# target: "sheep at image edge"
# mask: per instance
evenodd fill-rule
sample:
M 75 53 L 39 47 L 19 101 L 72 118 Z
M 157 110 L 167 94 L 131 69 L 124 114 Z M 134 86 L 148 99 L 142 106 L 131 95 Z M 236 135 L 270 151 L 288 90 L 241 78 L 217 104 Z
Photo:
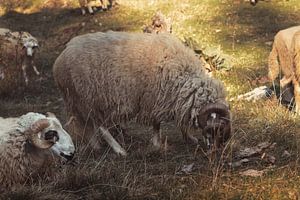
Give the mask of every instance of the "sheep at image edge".
M 300 74 L 299 57 L 299 46 L 300 48 L 299 40 L 300 26 L 294 26 L 280 31 L 275 35 L 274 40 L 270 54 L 268 60 L 268 76 L 270 81 L 274 81 L 281 74 L 280 87 L 285 88 L 288 84 L 292 83 L 294 87 L 294 92 L 296 103 L 296 110 L 299 114 L 300 110 L 300 98 L 299 84 L 297 80 Z
M 36 74 L 36 75 L 40 75 L 40 73 L 37 69 L 35 65 L 34 59 L 35 59 L 36 50 L 39 46 L 37 39 L 27 32 L 21 31 L 12 32 L 10 29 L 0 28 L 0 55 L 4 57 L 1 64 L 7 68 L 13 68 L 18 69 L 19 67 L 22 69 L 23 75 L 26 85 L 28 84 L 27 68 L 31 66 Z M 0 80 L 5 78 L 5 74 L 3 74 Z M 0 73 L 2 70 L 6 70 L 0 68 Z M 9 64 L 12 66 L 5 66 Z M 9 70 L 14 71 L 11 69 L 7 69 Z M 7 56 L 7 60 L 5 60 L 6 58 Z M 19 65 L 21 66 L 14 66 Z
M 109 132 L 110 128 L 135 118 L 140 124 L 153 125 L 153 136 L 152 141 L 155 147 L 159 147 L 160 143 L 159 131 L 161 122 L 175 120 L 185 140 L 189 140 L 197 144 L 199 140 L 189 133 L 189 128 L 203 129 L 203 133 L 209 145 L 217 141 L 218 145 L 223 144 L 231 135 L 231 119 L 229 107 L 225 99 L 225 91 L 222 83 L 207 74 L 200 61 L 194 54 L 194 52 L 173 36 L 169 34 L 149 34 L 114 32 L 88 34 L 75 37 L 68 43 L 66 48 L 56 60 L 53 68 L 54 78 L 63 96 L 69 117 L 74 116 L 74 139 L 83 139 L 95 149 L 99 149 L 100 144 L 95 131 L 100 131 L 101 135 L 118 154 L 126 155 L 126 151 L 119 145 Z
M 0 118 L 0 189 L 5 189 L 14 188 L 21 184 L 24 184 L 33 180 L 39 176 L 49 172 L 50 167 L 55 161 L 55 155 L 67 160 L 72 159 L 75 149 L 74 145 L 70 136 L 62 127 L 60 122 L 52 113 L 48 113 L 48 116 L 37 113 L 30 112 L 18 118 Z
M 90 14 L 94 14 L 93 6 L 91 5 L 93 5 L 98 1 L 100 4 L 102 8 L 103 9 L 107 9 L 113 6 L 114 3 L 115 5 L 115 1 L 113 0 L 78 0 L 79 3 L 81 8 L 82 15 L 85 15 L 86 13 L 86 7 L 87 9 Z

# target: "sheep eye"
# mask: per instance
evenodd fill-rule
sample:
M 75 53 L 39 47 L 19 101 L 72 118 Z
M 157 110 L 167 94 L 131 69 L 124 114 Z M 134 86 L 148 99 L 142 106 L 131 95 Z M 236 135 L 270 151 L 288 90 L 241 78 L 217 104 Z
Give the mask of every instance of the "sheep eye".
M 45 140 L 53 140 L 51 139 L 56 138 L 57 141 L 59 139 L 57 131 L 51 130 L 45 133 Z

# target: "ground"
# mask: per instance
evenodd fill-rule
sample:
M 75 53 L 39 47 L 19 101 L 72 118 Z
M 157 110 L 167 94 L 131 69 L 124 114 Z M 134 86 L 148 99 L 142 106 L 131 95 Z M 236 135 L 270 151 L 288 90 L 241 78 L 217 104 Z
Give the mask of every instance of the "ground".
M 300 181 L 298 163 L 300 135 L 300 118 L 279 104 L 276 98 L 254 102 L 230 101 L 233 117 L 233 137 L 222 154 L 215 156 L 208 154 L 203 142 L 198 146 L 184 143 L 179 132 L 172 123 L 164 124 L 162 133 L 168 136 L 168 148 L 164 151 L 154 153 L 149 145 L 151 128 L 129 122 L 126 132 L 126 148 L 129 154 L 126 158 L 117 157 L 105 144 L 101 153 L 95 153 L 84 147 L 78 146 L 77 154 L 73 165 L 65 165 L 57 170 L 57 176 L 49 180 L 40 179 L 37 183 L 21 187 L 15 191 L 2 193 L 0 199 L 298 199 L 300 195 Z M 141 32 L 143 25 L 149 23 L 152 16 L 158 9 L 173 20 L 173 34 L 182 39 L 191 38 L 203 47 L 219 48 L 231 58 L 232 68 L 228 71 L 218 71 L 214 75 L 223 81 L 228 92 L 228 100 L 261 85 L 252 81 L 267 74 L 267 60 L 273 38 L 277 31 L 297 24 L 300 19 L 300 5 L 298 0 L 279 0 L 261 1 L 254 7 L 244 0 L 175 0 L 171 1 L 155 0 L 120 1 L 120 5 L 105 12 L 98 12 L 94 15 L 82 16 L 76 1 L 65 5 L 62 1 L 32 1 L 26 0 L 26 6 L 21 5 L 13 11 L 2 10 L 3 14 L 0 18 L 0 26 L 14 30 L 28 31 L 40 41 L 40 48 L 37 58 L 37 65 L 42 73 L 41 77 L 37 77 L 33 84 L 22 92 L 16 92 L 0 98 L 0 116 L 4 117 L 21 115 L 29 111 L 44 112 L 54 112 L 63 123 L 67 121 L 62 99 L 52 77 L 52 66 L 56 58 L 64 48 L 66 43 L 74 36 L 90 32 L 113 30 L 118 31 Z M 252 158 L 250 162 L 234 169 L 227 164 L 234 159 L 239 149 L 254 146 L 262 142 L 276 143 L 275 147 L 265 152 L 277 158 L 274 163 L 261 159 L 261 155 Z M 264 174 L 259 177 L 249 177 L 238 174 L 247 169 L 264 170 Z M 192 166 L 191 171 L 182 172 L 183 166 Z M 281 154 L 286 150 L 292 155 L 288 157 Z

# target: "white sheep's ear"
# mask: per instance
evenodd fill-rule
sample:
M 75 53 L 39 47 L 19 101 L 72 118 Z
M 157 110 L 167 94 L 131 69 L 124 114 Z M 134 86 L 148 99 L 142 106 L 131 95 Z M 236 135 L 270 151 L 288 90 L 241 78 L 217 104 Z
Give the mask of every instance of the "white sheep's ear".
M 56 118 L 55 114 L 51 112 L 46 112 L 46 116 L 52 118 Z

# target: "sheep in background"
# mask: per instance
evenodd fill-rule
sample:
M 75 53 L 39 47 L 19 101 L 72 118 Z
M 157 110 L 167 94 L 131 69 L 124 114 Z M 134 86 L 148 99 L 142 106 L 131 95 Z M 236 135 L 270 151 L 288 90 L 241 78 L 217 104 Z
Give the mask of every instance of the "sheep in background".
M 269 80 L 273 82 L 281 73 L 282 75 L 280 82 L 280 88 L 286 88 L 290 84 L 294 84 L 294 92 L 295 98 L 296 98 L 298 92 L 296 91 L 297 87 L 295 85 L 297 85 L 297 81 L 295 79 L 295 67 L 294 60 L 295 54 L 295 46 L 297 46 L 293 39 L 296 33 L 300 31 L 300 26 L 295 26 L 287 29 L 282 30 L 277 33 L 274 38 L 274 42 L 268 60 L 268 69 L 269 67 L 268 76 Z M 297 104 L 296 100 L 296 110 L 299 110 Z M 300 105 L 300 98 L 298 105 Z
M 170 19 L 165 17 L 161 12 L 156 12 L 154 16 L 152 18 L 151 25 L 150 25 L 143 27 L 143 32 L 146 33 L 172 33 L 172 24 Z
M 230 136 L 231 126 L 229 107 L 225 100 L 225 91 L 221 82 L 208 76 L 200 61 L 191 49 L 185 47 L 183 43 L 169 34 L 154 34 L 111 32 L 104 33 L 95 33 L 75 37 L 68 43 L 66 48 L 56 60 L 53 68 L 54 78 L 63 96 L 69 116 L 75 116 L 75 134 L 77 139 L 84 139 L 92 144 L 93 148 L 99 148 L 99 141 L 93 130 L 100 131 L 102 136 L 117 154 L 126 155 L 126 151 L 120 146 L 110 134 L 109 129 L 114 126 L 135 118 L 140 123 L 153 126 L 153 136 L 152 141 L 155 147 L 160 147 L 159 131 L 161 122 L 175 120 L 182 133 L 184 139 L 197 143 L 198 139 L 190 134 L 189 129 L 194 128 L 198 130 L 203 129 L 203 133 L 210 146 L 215 140 L 218 146 L 227 141 Z
M 294 34 L 292 42 L 292 61 L 294 77 L 293 76 L 292 81 L 294 92 L 295 101 L 296 107 L 295 109 L 298 114 L 300 114 L 300 30 Z
M 48 172 L 51 165 L 55 162 L 53 155 L 59 156 L 66 160 L 72 159 L 75 150 L 74 145 L 70 136 L 62 127 L 61 124 L 54 114 L 50 113 L 46 116 L 42 114 L 31 112 L 17 118 L 0 118 L 0 188 L 8 189 L 19 184 L 23 184 L 31 180 Z
M 36 50 L 39 47 L 37 39 L 33 37 L 33 36 L 26 32 L 13 32 L 8 29 L 0 29 L 0 70 L 1 74 L 0 83 L 0 94 L 8 92 L 22 84 L 20 73 L 22 73 L 26 86 L 29 81 L 27 73 L 28 68 L 30 65 L 33 69 L 36 75 L 40 75 L 40 73 L 37 69 L 35 65 L 34 61 Z
M 92 14 L 94 14 L 93 6 L 95 8 L 97 7 L 93 5 L 96 5 L 96 1 L 100 1 L 99 2 L 101 5 L 102 9 L 106 10 L 107 9 L 111 8 L 114 5 L 115 1 L 113 0 L 78 0 L 81 8 L 82 14 L 83 15 L 87 14 L 85 9 L 87 8 L 89 13 Z
M 284 75 L 280 81 L 280 86 L 283 87 L 290 83 L 292 80 L 294 74 L 293 73 L 293 64 L 292 41 L 294 34 L 298 31 L 300 31 L 300 26 L 295 26 L 280 31 L 275 35 L 273 45 L 268 60 L 268 66 L 269 70 L 268 75 L 270 81 L 274 81 L 279 75 L 280 71 Z

